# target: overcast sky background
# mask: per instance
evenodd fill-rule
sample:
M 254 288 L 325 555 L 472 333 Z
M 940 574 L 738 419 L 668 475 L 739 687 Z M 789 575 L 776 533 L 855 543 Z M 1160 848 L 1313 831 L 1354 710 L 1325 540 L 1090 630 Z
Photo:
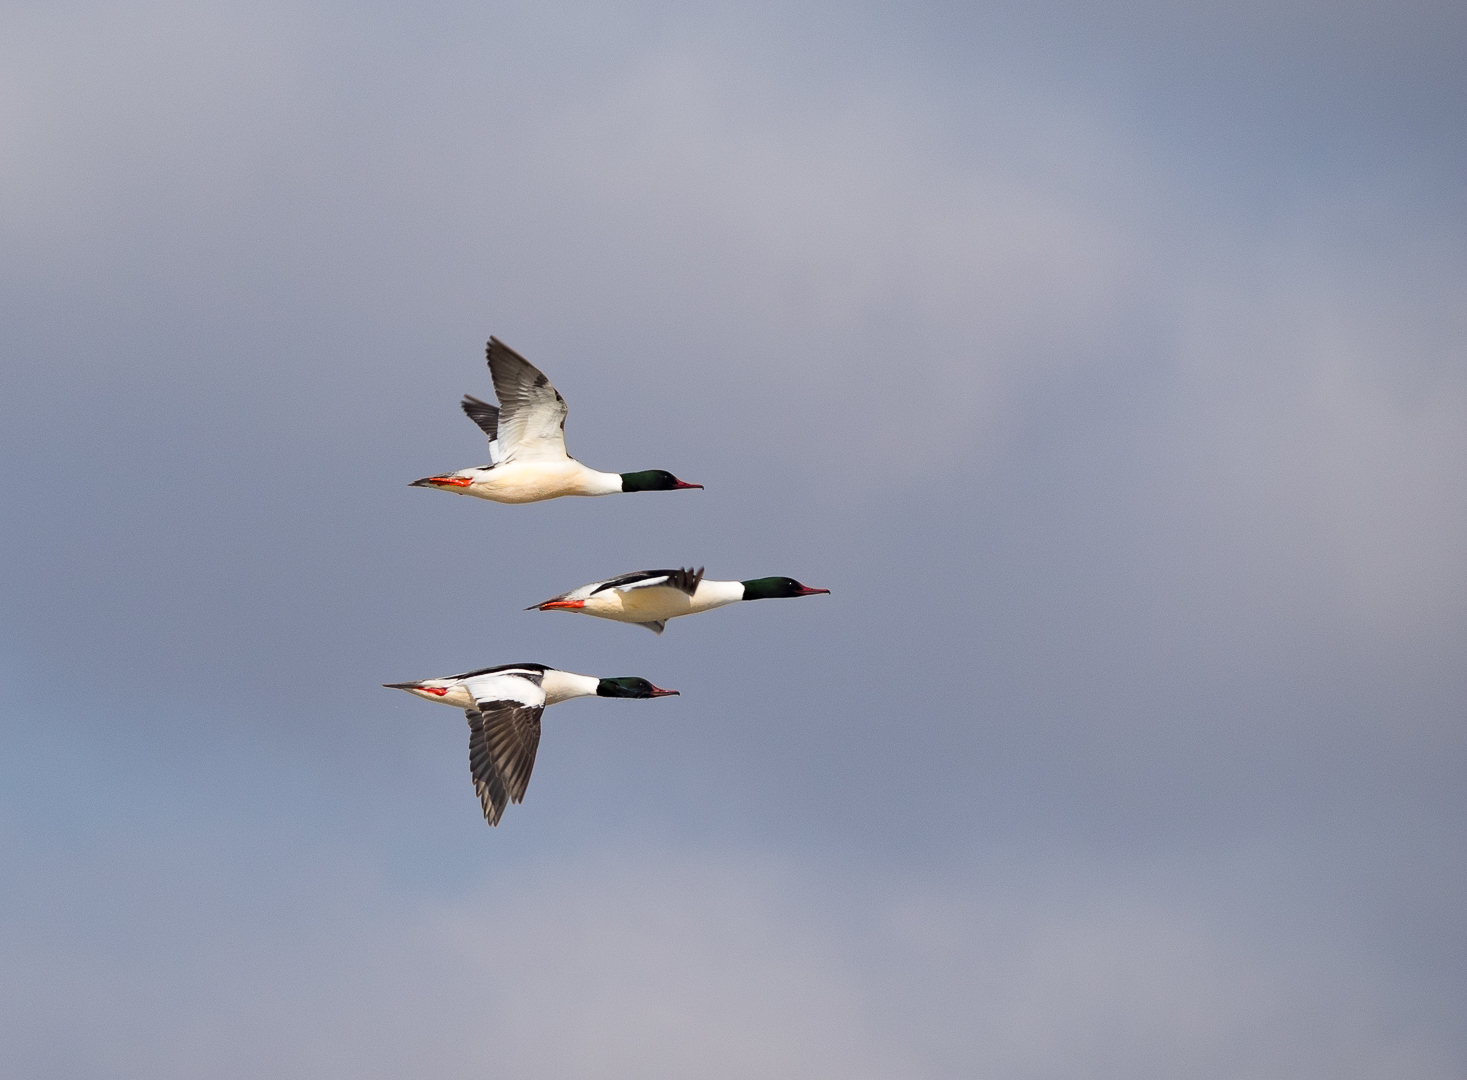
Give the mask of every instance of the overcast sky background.
M 1467 716 L 1467 15 L 1459 4 L 1391 0 L 948 4 L 348 4 L 13 2 L 0 15 L 0 442 L 5 460 L 0 658 L 0 1042 L 6 1075 L 36 1078 L 357 1077 L 1438 1080 L 1467 1073 Z M 666 468 L 708 490 L 508 507 L 408 488 L 414 478 L 486 459 L 457 397 L 491 392 L 481 350 L 492 332 L 544 368 L 570 403 L 569 450 L 602 470 Z M 674 700 L 573 702 L 550 711 L 528 800 L 488 830 L 472 795 L 463 717 L 377 685 L 524 659 L 679 688 Z M 671 624 L 666 635 L 521 607 L 618 571 L 687 564 L 724 579 L 790 573 L 832 596 L 746 605 Z

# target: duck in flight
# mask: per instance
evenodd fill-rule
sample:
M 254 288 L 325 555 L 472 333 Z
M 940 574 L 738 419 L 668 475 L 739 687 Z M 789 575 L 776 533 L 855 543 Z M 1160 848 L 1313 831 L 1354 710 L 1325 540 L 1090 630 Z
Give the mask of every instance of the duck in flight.
M 828 594 L 830 590 L 808 587 L 790 577 L 769 577 L 738 581 L 717 581 L 705 579 L 701 568 L 695 571 L 691 569 L 641 571 L 586 585 L 533 606 L 525 610 L 566 610 L 618 621 L 640 624 L 661 635 L 668 619 L 713 609 L 740 601 Z
M 508 802 L 521 803 L 533 768 L 541 732 L 541 715 L 545 707 L 574 698 L 588 696 L 641 699 L 677 695 L 678 691 L 658 688 L 643 678 L 631 677 L 597 679 L 536 664 L 514 664 L 482 669 L 452 676 L 383 686 L 403 690 L 425 699 L 464 709 L 470 729 L 470 769 L 487 823 L 497 827 Z
M 491 337 L 485 351 L 499 407 L 465 394 L 462 410 L 488 435 L 491 463 L 415 480 L 411 486 L 427 487 L 504 503 L 528 503 L 566 496 L 592 496 L 623 492 L 702 488 L 699 484 L 686 483 L 663 469 L 614 474 L 588 468 L 566 454 L 564 428 L 568 408 L 563 398 L 543 373 L 498 339 Z

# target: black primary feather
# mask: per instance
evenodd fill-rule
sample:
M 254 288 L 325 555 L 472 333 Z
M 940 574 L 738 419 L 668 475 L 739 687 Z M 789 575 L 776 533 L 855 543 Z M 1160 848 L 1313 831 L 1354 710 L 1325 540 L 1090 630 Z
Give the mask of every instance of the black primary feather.
M 460 406 L 466 414 L 486 435 L 491 443 L 498 438 L 499 408 L 470 395 L 465 394 Z
M 695 572 L 690 568 L 683 568 L 669 574 L 668 585 L 685 593 L 690 597 L 694 595 L 704 575 L 704 568 L 700 567 Z

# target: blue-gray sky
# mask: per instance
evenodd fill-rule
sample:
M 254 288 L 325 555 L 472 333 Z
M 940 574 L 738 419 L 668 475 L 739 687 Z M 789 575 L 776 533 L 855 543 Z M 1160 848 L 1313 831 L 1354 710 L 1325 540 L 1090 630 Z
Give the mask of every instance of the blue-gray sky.
M 220 3 L 12 4 L 0 17 L 0 442 L 6 464 L 0 664 L 0 1040 L 11 1075 L 43 1078 L 515 1077 L 1445 1080 L 1467 1072 L 1467 835 L 1467 491 L 1467 15 L 1449 3 L 1075 3 L 746 5 L 719 13 L 670 4 Z M 481 346 L 493 332 L 543 367 L 570 402 L 569 449 L 599 469 L 669 468 L 707 491 L 505 507 L 408 488 L 408 480 L 485 456 L 456 398 L 490 391 Z M 492 831 L 478 819 L 462 718 L 377 685 L 523 659 L 679 688 L 667 702 L 576 702 L 552 710 L 528 799 Z M 790 573 L 832 597 L 752 604 L 674 623 L 665 635 L 521 607 L 626 569 L 690 563 L 726 578 Z

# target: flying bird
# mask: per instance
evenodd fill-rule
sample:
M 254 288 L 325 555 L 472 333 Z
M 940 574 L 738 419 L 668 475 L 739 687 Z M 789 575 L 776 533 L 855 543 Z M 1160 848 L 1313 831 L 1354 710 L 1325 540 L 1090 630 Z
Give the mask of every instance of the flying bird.
M 639 624 L 661 635 L 668 619 L 713 609 L 740 601 L 828 594 L 830 590 L 808 587 L 790 577 L 769 577 L 738 581 L 718 581 L 705 579 L 701 568 L 695 571 L 691 569 L 640 571 L 583 586 L 545 601 L 525 610 L 566 610 L 618 621 Z
M 643 678 L 631 677 L 599 679 L 535 664 L 514 664 L 487 668 L 448 677 L 382 685 L 465 710 L 470 732 L 470 769 L 487 823 L 497 827 L 508 802 L 521 803 L 533 768 L 541 732 L 541 716 L 545 707 L 574 698 L 588 696 L 641 699 L 677 695 L 678 691 L 658 688 Z
M 543 373 L 498 339 L 491 337 L 485 351 L 499 407 L 466 394 L 460 406 L 489 438 L 490 464 L 426 477 L 411 484 L 506 503 L 526 503 L 567 496 L 592 496 L 623 492 L 702 488 L 700 484 L 690 484 L 661 469 L 615 474 L 587 468 L 566 453 L 564 429 L 568 408 L 563 398 Z

